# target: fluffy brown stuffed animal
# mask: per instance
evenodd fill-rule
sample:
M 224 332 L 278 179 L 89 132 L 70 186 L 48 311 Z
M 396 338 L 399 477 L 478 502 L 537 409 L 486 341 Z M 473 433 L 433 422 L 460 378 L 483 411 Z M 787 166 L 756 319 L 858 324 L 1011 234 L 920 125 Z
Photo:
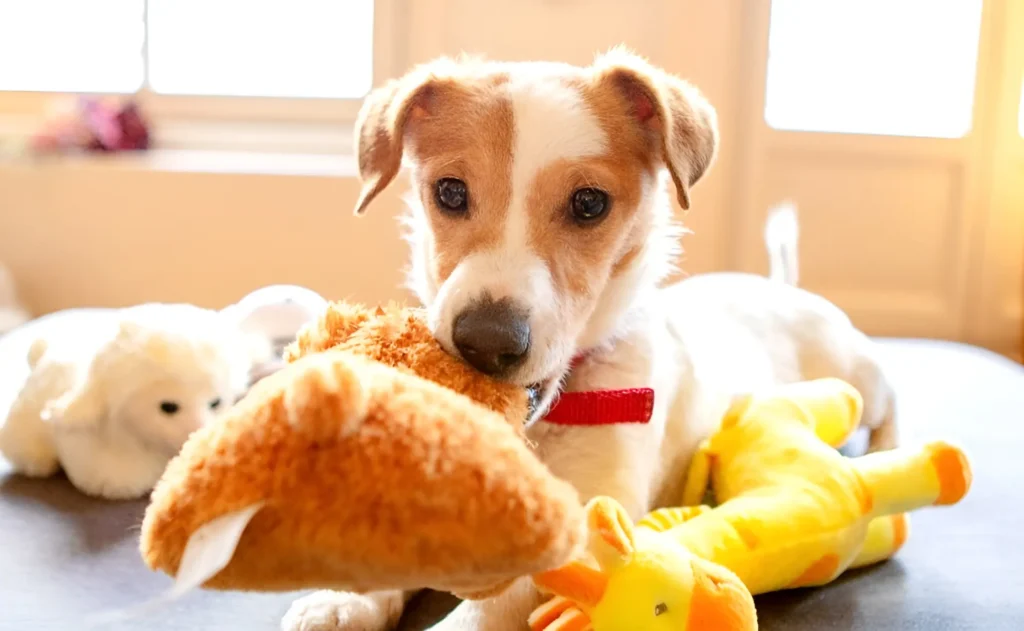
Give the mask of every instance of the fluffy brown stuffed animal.
M 169 466 L 154 492 L 142 526 L 141 553 L 149 566 L 172 575 L 191 572 L 180 566 L 188 542 L 197 529 L 219 517 L 249 508 L 256 511 L 226 566 L 202 584 L 209 588 L 270 591 L 327 588 L 367 591 L 389 588 L 434 588 L 480 598 L 514 578 L 557 566 L 571 558 L 582 541 L 584 517 L 577 493 L 536 459 L 522 439 L 521 426 L 528 413 L 528 394 L 521 388 L 492 381 L 444 352 L 430 334 L 419 311 L 394 307 L 374 311 L 337 302 L 288 349 L 289 366 L 259 382 L 221 421 L 196 432 Z

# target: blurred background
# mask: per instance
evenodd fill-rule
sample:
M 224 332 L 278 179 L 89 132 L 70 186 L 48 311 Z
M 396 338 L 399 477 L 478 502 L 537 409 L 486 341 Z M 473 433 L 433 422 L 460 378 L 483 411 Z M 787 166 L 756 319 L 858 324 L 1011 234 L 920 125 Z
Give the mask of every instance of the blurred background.
M 366 91 L 420 62 L 464 51 L 513 60 L 542 59 L 587 64 L 597 52 L 622 42 L 700 87 L 718 110 L 722 134 L 721 158 L 695 191 L 683 266 L 686 275 L 715 270 L 766 271 L 762 222 L 772 203 L 795 200 L 801 213 L 801 284 L 835 301 L 872 335 L 938 338 L 971 342 L 1020 358 L 1024 320 L 1024 0 L 0 0 L 0 258 L 23 305 L 33 316 L 75 306 L 115 306 L 155 300 L 223 307 L 259 286 L 275 283 L 303 284 L 328 296 L 369 302 L 411 298 L 401 286 L 406 255 L 398 226 L 403 186 L 394 186 L 365 219 L 350 216 L 358 188 L 351 154 L 353 121 Z M 76 95 L 100 95 L 96 101 L 75 100 Z

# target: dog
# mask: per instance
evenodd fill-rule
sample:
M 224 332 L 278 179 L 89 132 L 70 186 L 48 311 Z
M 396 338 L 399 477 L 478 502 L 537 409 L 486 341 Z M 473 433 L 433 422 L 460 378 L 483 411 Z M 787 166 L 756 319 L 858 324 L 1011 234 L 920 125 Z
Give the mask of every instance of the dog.
M 656 392 L 650 423 L 571 427 L 537 421 L 528 432 L 551 471 L 574 484 L 584 501 L 598 494 L 616 498 L 635 520 L 651 509 L 678 503 L 686 470 L 699 442 L 712 431 L 734 395 L 785 382 L 829 376 L 847 379 L 865 395 L 865 422 L 880 436 L 892 429 L 893 394 L 866 338 L 835 305 L 796 287 L 796 219 L 791 208 L 773 213 L 766 230 L 773 270 L 770 278 L 734 273 L 700 275 L 666 287 L 680 243 L 668 191 L 688 210 L 691 191 L 714 161 L 718 143 L 716 112 L 695 87 L 623 49 L 614 49 L 586 68 L 554 63 L 503 63 L 464 58 L 432 61 L 369 94 L 357 122 L 358 166 L 364 185 L 355 208 L 361 214 L 405 166 L 412 178 L 408 223 L 412 257 L 409 284 L 426 307 L 433 332 L 443 346 L 483 372 L 539 390 L 538 417 L 560 392 L 649 387 Z M 296 601 L 281 623 L 285 631 L 386 631 L 399 620 L 408 594 L 384 592 L 361 595 L 322 591 Z M 523 578 L 494 599 L 464 602 L 433 628 L 437 631 L 520 631 L 540 598 L 529 578 Z

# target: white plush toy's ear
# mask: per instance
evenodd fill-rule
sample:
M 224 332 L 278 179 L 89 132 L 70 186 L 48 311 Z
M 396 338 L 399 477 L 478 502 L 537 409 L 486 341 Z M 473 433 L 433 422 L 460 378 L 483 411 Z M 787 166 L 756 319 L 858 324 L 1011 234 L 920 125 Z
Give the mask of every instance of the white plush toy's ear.
M 108 399 L 107 382 L 122 380 L 128 375 L 117 376 L 111 369 L 118 364 L 126 349 L 134 347 L 138 342 L 142 329 L 141 325 L 131 320 L 122 320 L 115 336 L 99 348 L 87 366 L 83 367 L 74 384 L 69 390 L 45 406 L 42 415 L 44 420 L 69 428 L 87 428 L 97 426 L 108 414 Z
M 94 374 L 94 370 L 90 367 L 82 379 L 73 388 L 54 400 L 49 402 L 42 411 L 43 420 L 68 428 L 79 428 L 83 429 L 97 426 L 106 415 L 106 399 L 102 386 Z

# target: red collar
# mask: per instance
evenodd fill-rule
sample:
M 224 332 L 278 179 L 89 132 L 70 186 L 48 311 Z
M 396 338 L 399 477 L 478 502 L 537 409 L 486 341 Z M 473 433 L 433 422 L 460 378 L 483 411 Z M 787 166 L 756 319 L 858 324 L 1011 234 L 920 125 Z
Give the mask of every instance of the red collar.
M 650 388 L 621 389 L 562 393 L 556 400 L 543 421 L 561 425 L 590 426 L 633 423 L 644 424 L 649 422 L 652 416 L 654 397 L 654 390 Z
M 548 423 L 577 426 L 593 426 L 617 424 L 645 424 L 649 422 L 653 413 L 654 390 L 650 388 L 629 388 L 578 392 L 562 392 L 554 402 L 543 420 Z M 582 361 L 583 357 L 578 357 L 573 362 L 573 368 Z

